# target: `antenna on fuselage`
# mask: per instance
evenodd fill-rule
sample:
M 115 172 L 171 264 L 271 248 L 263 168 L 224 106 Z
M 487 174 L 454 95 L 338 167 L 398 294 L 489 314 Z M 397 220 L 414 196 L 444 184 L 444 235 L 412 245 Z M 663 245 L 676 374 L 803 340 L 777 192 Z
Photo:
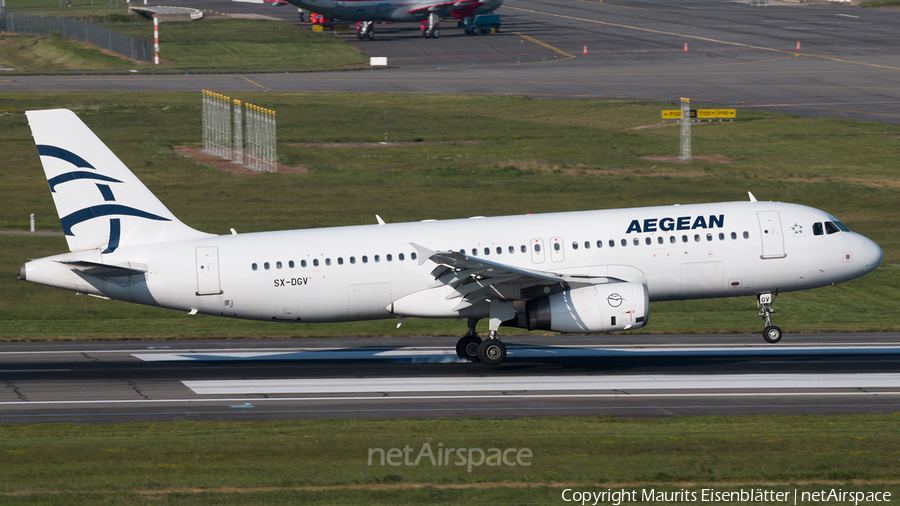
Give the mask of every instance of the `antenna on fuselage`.
M 756 197 L 751 193 L 753 192 L 748 191 L 748 194 L 751 202 L 757 202 L 757 201 Z

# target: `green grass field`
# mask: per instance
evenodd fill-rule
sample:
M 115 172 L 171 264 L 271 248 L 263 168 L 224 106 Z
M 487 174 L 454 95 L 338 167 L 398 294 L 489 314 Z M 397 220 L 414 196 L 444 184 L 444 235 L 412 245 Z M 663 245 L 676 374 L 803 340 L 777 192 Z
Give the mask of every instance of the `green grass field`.
M 740 110 L 737 123 L 704 125 L 694 129 L 695 154 L 721 154 L 734 160 L 729 164 L 700 162 L 685 164 L 643 160 L 642 155 L 678 154 L 678 128 L 631 129 L 657 123 L 663 104 L 574 100 L 544 101 L 525 98 L 409 95 L 370 95 L 349 99 L 347 95 L 245 94 L 234 97 L 278 111 L 279 142 L 370 141 L 381 138 L 386 109 L 391 140 L 416 141 L 478 140 L 478 144 L 340 148 L 280 146 L 281 161 L 310 168 L 308 174 L 260 174 L 247 176 L 224 173 L 172 153 L 171 146 L 200 143 L 200 94 L 112 93 L 29 93 L 0 95 L 0 230 L 27 230 L 29 213 L 36 213 L 38 229 L 61 230 L 23 112 L 32 108 L 68 107 L 75 110 L 176 215 L 197 229 L 225 235 L 232 226 L 240 232 L 374 223 L 376 212 L 390 222 L 716 201 L 745 200 L 748 189 L 761 199 L 794 202 L 824 209 L 883 246 L 886 264 L 861 279 L 833 287 L 783 295 L 778 300 L 778 324 L 789 332 L 830 331 L 897 331 L 900 327 L 896 312 L 900 292 L 900 180 L 895 165 L 900 156 L 900 126 L 829 119 L 808 119 Z M 0 340 L 330 336 L 341 335 L 458 335 L 461 323 L 410 319 L 398 331 L 392 321 L 320 325 L 291 325 L 212 318 L 85 297 L 16 280 L 17 267 L 27 259 L 66 251 L 63 237 L 0 235 L 0 314 Z M 640 331 L 674 333 L 757 332 L 761 326 L 754 299 L 740 298 L 653 304 L 651 325 Z
M 561 491 L 570 486 L 578 490 L 634 489 L 681 490 L 759 488 L 784 491 L 832 489 L 900 492 L 900 474 L 896 465 L 900 447 L 896 426 L 898 414 L 888 415 L 712 417 L 686 417 L 652 420 L 635 420 L 595 417 L 515 419 L 347 420 L 260 422 L 177 422 L 165 423 L 0 425 L 0 502 L 13 500 L 17 504 L 270 504 L 431 504 L 485 504 L 493 499 L 502 504 L 541 504 L 560 502 Z M 502 466 L 479 465 L 476 451 L 470 473 L 467 452 L 461 460 L 455 454 L 438 466 L 437 451 L 449 448 L 516 449 Z M 382 461 L 376 450 L 369 464 L 370 449 L 406 448 L 412 448 L 409 460 Z M 427 456 L 414 465 L 425 443 L 435 456 L 434 465 Z M 524 447 L 533 455 L 516 461 L 514 457 Z
M 56 72 L 60 71 L 131 70 L 228 69 L 329 70 L 355 68 L 367 60 L 347 43 L 330 34 L 313 32 L 306 28 L 275 21 L 240 19 L 203 19 L 198 21 L 164 23 L 160 25 L 161 65 L 134 61 L 101 51 L 93 46 L 65 39 L 61 36 L 0 35 L 0 65 L 13 68 L 18 72 Z M 98 25 L 142 40 L 153 41 L 153 25 L 139 16 L 132 16 L 95 14 L 91 11 L 74 11 L 65 15 L 91 21 Z M 30 15 L 45 15 L 43 11 L 21 11 Z M 107 22 L 111 18 L 127 22 Z

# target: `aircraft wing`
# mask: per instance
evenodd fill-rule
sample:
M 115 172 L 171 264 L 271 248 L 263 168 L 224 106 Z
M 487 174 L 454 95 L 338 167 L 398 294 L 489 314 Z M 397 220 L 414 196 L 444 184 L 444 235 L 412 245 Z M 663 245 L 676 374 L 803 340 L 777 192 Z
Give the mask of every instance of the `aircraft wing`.
M 412 246 L 418 250 L 420 264 L 429 260 L 439 265 L 430 274 L 436 279 L 429 288 L 450 286 L 453 290 L 446 299 L 460 299 L 459 304 L 453 309 L 457 311 L 472 306 L 493 298 L 508 301 L 521 300 L 544 296 L 586 286 L 623 281 L 618 279 L 605 276 L 589 276 L 562 274 L 516 267 L 452 251 L 435 252 L 412 242 Z

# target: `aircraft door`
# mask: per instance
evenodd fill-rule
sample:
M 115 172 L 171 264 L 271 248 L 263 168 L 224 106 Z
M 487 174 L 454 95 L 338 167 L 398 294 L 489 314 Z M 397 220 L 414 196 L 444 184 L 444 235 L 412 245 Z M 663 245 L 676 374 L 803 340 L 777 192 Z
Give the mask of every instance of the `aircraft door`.
M 777 211 L 763 211 L 758 213 L 758 218 L 760 227 L 762 246 L 762 253 L 761 258 L 765 259 L 778 258 L 783 258 L 786 256 L 784 248 L 784 243 L 779 214 Z
M 532 259 L 533 263 L 543 263 L 546 254 L 544 250 L 544 241 L 541 239 L 531 239 L 531 251 Z
M 560 237 L 555 237 L 550 239 L 550 246 L 551 250 L 550 253 L 552 261 L 557 262 L 562 262 L 564 259 L 564 250 L 563 241 Z
M 222 293 L 220 282 L 218 263 L 218 251 L 217 247 L 197 247 L 196 252 L 197 286 L 196 295 L 217 295 Z

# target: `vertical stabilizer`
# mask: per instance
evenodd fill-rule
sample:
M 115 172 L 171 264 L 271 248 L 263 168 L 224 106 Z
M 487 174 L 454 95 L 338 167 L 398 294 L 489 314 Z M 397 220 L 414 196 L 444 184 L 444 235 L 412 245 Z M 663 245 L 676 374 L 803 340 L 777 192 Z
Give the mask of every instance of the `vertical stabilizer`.
M 171 241 L 210 236 L 185 225 L 176 218 L 72 111 L 65 109 L 26 111 L 28 120 L 70 250 L 75 251 L 101 248 L 102 253 L 111 253 L 121 246 Z

